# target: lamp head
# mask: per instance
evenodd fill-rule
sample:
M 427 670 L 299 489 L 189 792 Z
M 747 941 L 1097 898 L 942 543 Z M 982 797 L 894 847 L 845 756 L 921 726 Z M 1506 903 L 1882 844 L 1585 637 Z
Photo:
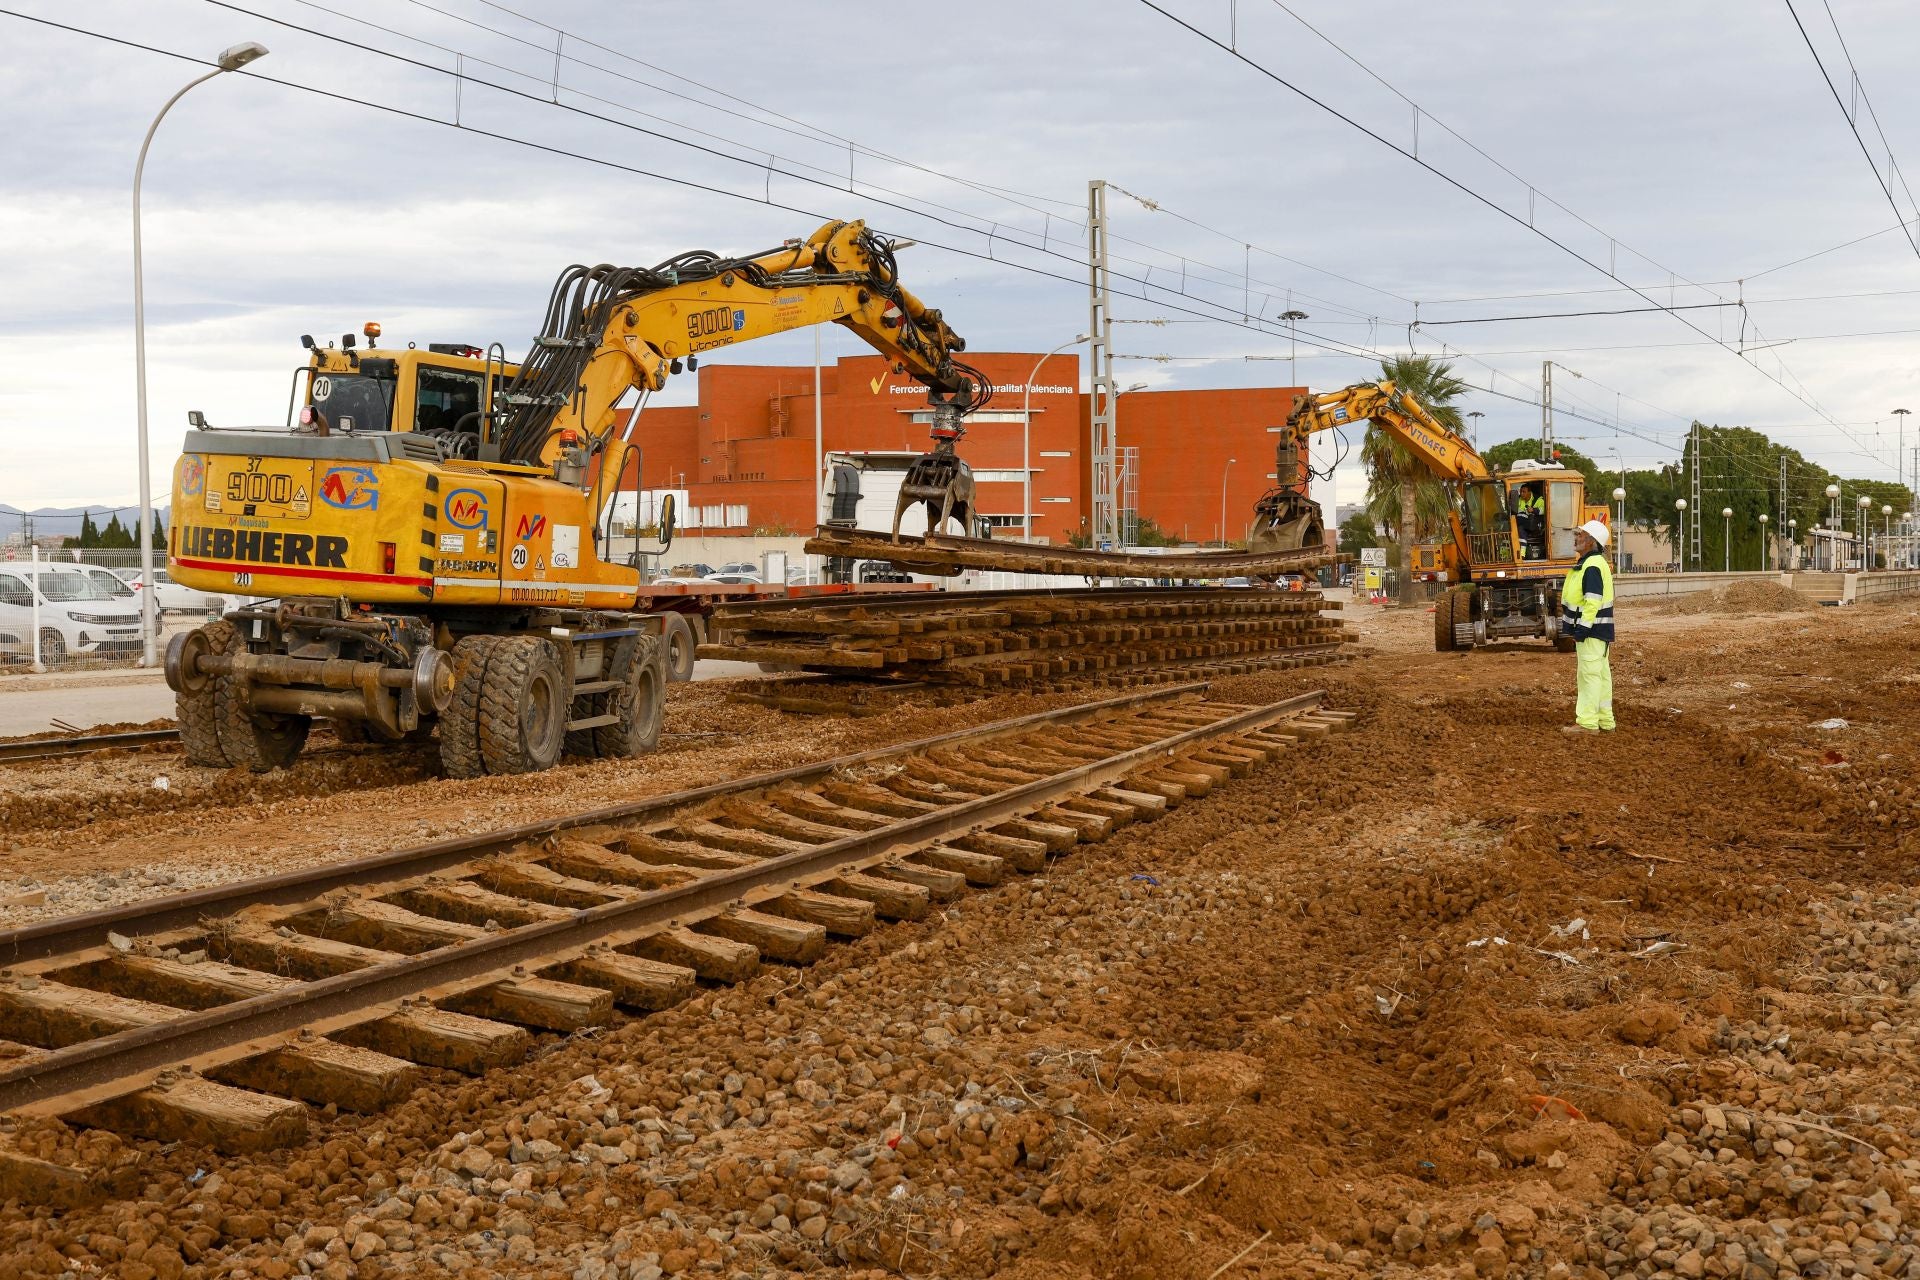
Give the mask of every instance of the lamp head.
M 268 54 L 268 49 L 260 43 L 249 41 L 229 47 L 219 55 L 218 64 L 222 71 L 231 71 L 236 70 Z

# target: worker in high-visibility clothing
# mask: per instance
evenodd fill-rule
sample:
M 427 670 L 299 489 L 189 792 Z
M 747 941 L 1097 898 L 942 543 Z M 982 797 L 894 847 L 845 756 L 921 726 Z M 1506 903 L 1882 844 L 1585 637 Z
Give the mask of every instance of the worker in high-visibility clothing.
M 1605 523 L 1594 519 L 1575 530 L 1577 562 L 1567 575 L 1562 586 L 1560 631 L 1574 639 L 1577 658 L 1576 722 L 1564 728 L 1567 733 L 1611 732 L 1615 727 L 1609 649 L 1615 638 L 1614 613 L 1614 591 L 1612 573 L 1604 552 L 1609 540 L 1609 530 Z

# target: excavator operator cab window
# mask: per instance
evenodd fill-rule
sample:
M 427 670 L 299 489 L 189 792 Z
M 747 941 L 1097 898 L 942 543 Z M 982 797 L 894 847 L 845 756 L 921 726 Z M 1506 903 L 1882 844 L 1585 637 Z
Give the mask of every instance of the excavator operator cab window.
M 455 430 L 478 432 L 478 412 L 481 408 L 483 380 L 481 375 L 423 364 L 419 367 L 415 398 L 415 417 L 413 428 L 416 432 L 451 432 Z
M 377 370 L 379 365 L 392 362 L 363 360 L 361 373 L 316 373 L 312 378 L 309 398 L 312 407 L 323 415 L 331 430 L 346 432 L 389 431 L 396 382 L 390 372 L 383 377 Z
M 1550 530 L 1549 555 L 1557 560 L 1574 558 L 1575 553 L 1575 529 L 1579 524 L 1582 511 L 1582 485 L 1575 481 L 1554 481 L 1548 484 L 1548 525 Z

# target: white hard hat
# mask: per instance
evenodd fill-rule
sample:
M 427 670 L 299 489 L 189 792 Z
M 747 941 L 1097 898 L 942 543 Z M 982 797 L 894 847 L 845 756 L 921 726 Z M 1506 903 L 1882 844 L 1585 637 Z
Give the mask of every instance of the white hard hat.
M 1604 548 L 1609 545 L 1610 533 L 1607 525 L 1599 520 L 1591 520 L 1580 526 L 1579 530 L 1587 534 L 1600 546 Z

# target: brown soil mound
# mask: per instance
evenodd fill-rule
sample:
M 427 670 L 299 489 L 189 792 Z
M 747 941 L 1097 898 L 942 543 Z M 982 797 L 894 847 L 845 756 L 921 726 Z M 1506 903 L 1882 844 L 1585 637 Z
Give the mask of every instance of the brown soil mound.
M 1792 588 L 1769 581 L 1750 580 L 1735 583 L 1716 591 L 1695 593 L 1666 600 L 1656 606 L 1658 612 L 1666 614 L 1697 614 L 1713 612 L 1740 613 L 1790 613 L 1814 609 L 1818 605 L 1812 598 Z

